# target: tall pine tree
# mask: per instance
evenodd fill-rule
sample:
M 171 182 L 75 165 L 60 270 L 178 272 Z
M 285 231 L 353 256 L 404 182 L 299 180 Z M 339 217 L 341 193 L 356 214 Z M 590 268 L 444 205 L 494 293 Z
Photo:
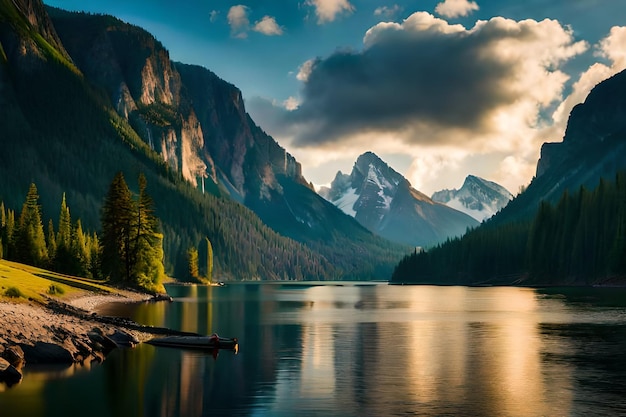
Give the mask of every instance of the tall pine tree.
M 105 200 L 102 216 L 102 252 L 101 261 L 103 274 L 113 281 L 141 287 L 153 291 L 162 291 L 162 281 L 165 275 L 163 261 L 163 236 L 159 229 L 159 220 L 154 216 L 153 199 L 146 193 L 147 182 L 142 173 L 139 178 L 139 196 L 135 202 L 121 172 L 115 176 Z
M 36 266 L 44 266 L 48 258 L 45 238 L 39 203 L 39 197 L 37 189 L 33 182 L 29 188 L 19 219 L 16 229 L 14 232 L 15 252 L 14 257 L 17 261 Z
M 118 172 L 115 176 L 106 195 L 102 213 L 102 247 L 101 268 L 104 275 L 115 282 L 129 282 L 131 273 L 129 251 L 131 238 L 134 207 L 130 191 L 124 179 L 122 172 Z

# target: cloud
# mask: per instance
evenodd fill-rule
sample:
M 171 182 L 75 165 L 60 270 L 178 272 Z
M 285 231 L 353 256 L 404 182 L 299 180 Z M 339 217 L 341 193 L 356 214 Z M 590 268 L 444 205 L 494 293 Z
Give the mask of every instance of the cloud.
M 392 5 L 394 6 L 389 7 L 385 6 L 379 7 L 375 9 L 374 14 L 376 16 L 380 16 L 388 19 L 392 19 L 396 17 L 397 15 L 403 11 L 402 7 L 396 4 Z
M 268 106 L 261 115 L 262 102 L 258 100 L 252 108 L 255 117 L 268 132 L 292 147 L 293 154 L 300 159 L 299 150 L 326 152 L 330 149 L 349 149 L 357 154 L 367 150 L 384 153 L 390 150 L 412 156 L 417 167 L 412 172 L 443 176 L 451 166 L 460 166 L 461 162 L 475 161 L 477 167 L 502 175 L 504 184 L 514 190 L 522 181 L 519 177 L 507 178 L 504 170 L 532 176 L 542 142 L 560 138 L 546 136 L 542 116 L 560 103 L 568 77 L 562 69 L 565 62 L 589 49 L 587 44 L 575 40 L 571 29 L 554 20 L 530 20 L 516 21 L 499 17 L 477 22 L 471 29 L 449 23 L 426 12 L 417 12 L 401 23 L 382 22 L 366 31 L 361 50 L 339 51 L 327 57 L 309 60 L 300 67 L 298 79 L 302 81 L 298 107 L 289 112 L 282 106 Z M 616 45 L 603 52 L 609 56 L 619 55 L 620 48 Z M 455 164 L 435 164 L 453 154 Z M 414 185 L 423 182 L 418 178 L 409 178 Z M 617 30 L 610 42 L 621 37 Z
M 268 16 L 264 16 L 261 20 L 256 22 L 253 28 L 254 31 L 261 33 L 268 36 L 279 36 L 283 34 L 283 29 L 276 22 L 275 18 Z
M 625 69 L 626 69 L 626 27 L 620 27 L 616 26 L 610 29 L 609 34 L 594 47 L 596 56 L 608 60 L 608 64 L 597 62 L 593 64 L 584 72 L 579 77 L 577 81 L 573 84 L 571 93 L 568 96 L 557 108 L 552 116 L 553 122 L 552 128 L 557 131 L 564 131 L 571 111 L 575 105 L 582 103 L 593 88 L 600 82 Z
M 249 7 L 242 5 L 235 5 L 237 6 L 232 6 L 229 10 L 227 17 L 231 30 L 231 36 L 237 38 L 247 38 L 247 33 L 249 29 L 250 23 L 248 16 Z
M 452 18 L 468 16 L 471 12 L 479 10 L 479 6 L 476 2 L 467 0 L 446 0 L 436 5 L 435 12 L 442 16 L 449 18 Z
M 317 60 L 316 59 L 312 59 L 304 62 L 299 68 L 299 70 L 296 76 L 297 80 L 305 82 L 309 80 L 308 79 Z
M 276 22 L 275 18 L 267 15 L 257 22 L 251 28 L 249 17 L 250 9 L 244 5 L 237 5 L 230 8 L 227 17 L 231 30 L 231 36 L 235 38 L 244 39 L 248 37 L 248 32 L 252 30 L 267 36 L 278 36 L 283 34 L 283 28 Z M 210 16 L 213 17 L 213 11 Z
M 307 0 L 306 4 L 315 8 L 315 12 L 318 18 L 318 24 L 322 24 L 334 21 L 339 14 L 344 13 L 350 14 L 354 12 L 355 8 L 348 0 Z
M 337 142 L 354 133 L 368 131 L 394 131 L 406 141 L 415 143 L 467 141 L 501 134 L 509 128 L 505 125 L 521 118 L 528 126 L 536 122 L 537 108 L 545 107 L 559 99 L 567 76 L 558 69 L 561 64 L 586 49 L 584 44 L 574 42 L 571 31 L 552 20 L 518 22 L 502 18 L 479 22 L 469 31 L 460 25 L 452 25 L 425 12 L 420 12 L 412 15 L 401 24 L 381 23 L 368 30 L 364 38 L 365 48 L 361 51 L 338 52 L 327 58 L 307 62 L 301 68 L 300 79 L 304 80 L 301 105 L 292 116 L 293 122 L 307 126 L 295 140 L 300 144 Z
M 212 10 L 210 13 L 209 18 L 210 16 L 210 22 L 213 23 L 218 20 L 219 14 L 220 12 L 216 10 Z

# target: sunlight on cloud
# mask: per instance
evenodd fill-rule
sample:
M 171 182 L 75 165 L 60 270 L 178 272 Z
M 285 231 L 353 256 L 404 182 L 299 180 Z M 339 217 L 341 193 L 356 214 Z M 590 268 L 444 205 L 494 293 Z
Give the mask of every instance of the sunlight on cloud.
M 436 13 L 445 17 L 452 18 L 468 16 L 471 12 L 479 10 L 479 6 L 476 2 L 467 0 L 446 0 L 443 2 L 438 4 L 435 9 Z
M 297 158 L 306 166 L 316 160 L 300 156 L 298 150 L 323 149 L 322 156 L 329 159 L 328 150 L 342 149 L 356 156 L 365 151 L 383 152 L 392 143 L 402 145 L 404 154 L 415 157 L 409 180 L 417 184 L 437 183 L 481 170 L 480 174 L 515 191 L 532 178 L 542 142 L 562 139 L 563 131 L 555 129 L 540 115 L 561 102 L 568 77 L 561 67 L 588 49 L 586 42 L 575 40 L 572 29 L 550 19 L 517 21 L 500 17 L 478 22 L 471 28 L 449 23 L 426 12 L 416 12 L 400 23 L 381 22 L 365 32 L 362 51 L 340 50 L 327 57 L 308 60 L 300 66 L 297 78 L 302 84 L 297 107 L 292 106 L 261 110 L 267 115 L 263 126 L 282 142 L 287 140 Z M 610 38 L 604 42 L 603 56 L 619 58 L 622 32 L 616 29 Z
M 275 18 L 268 16 L 264 16 L 260 21 L 256 22 L 253 28 L 254 31 L 261 33 L 268 36 L 278 36 L 283 34 L 283 30 L 276 22 Z
M 299 67 L 299 70 L 296 76 L 298 80 L 303 82 L 307 82 L 310 75 L 315 64 L 316 60 L 315 59 L 311 59 L 306 61 Z
M 283 102 L 283 105 L 286 110 L 291 111 L 295 110 L 297 109 L 299 105 L 299 100 L 296 98 L 291 96 Z
M 589 93 L 598 83 L 623 70 L 626 69 L 626 27 L 616 27 L 611 29 L 609 34 L 595 46 L 596 51 L 595 55 L 609 60 L 611 65 L 606 65 L 602 63 L 594 63 L 585 71 L 573 85 L 571 94 L 557 107 L 552 117 L 554 122 L 553 128 L 559 131 L 564 132 L 570 113 L 574 106 L 583 102 Z
M 334 21 L 338 15 L 344 12 L 350 14 L 354 12 L 355 8 L 348 0 L 307 0 L 306 4 L 315 8 L 316 15 L 318 16 L 318 24 L 321 24 Z
M 248 7 L 241 5 L 237 5 L 230 8 L 227 16 L 228 22 L 231 28 L 231 36 L 238 38 L 246 38 L 250 23 L 248 17 Z

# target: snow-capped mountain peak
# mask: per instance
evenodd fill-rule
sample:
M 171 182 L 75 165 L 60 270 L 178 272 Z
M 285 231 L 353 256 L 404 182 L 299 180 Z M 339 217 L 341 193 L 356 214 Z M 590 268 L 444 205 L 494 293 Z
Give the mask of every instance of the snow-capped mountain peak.
M 455 189 L 451 190 L 446 189 L 434 193 L 431 198 L 435 201 L 445 204 L 455 209 L 463 212 L 471 216 L 480 222 L 491 217 L 506 205 L 513 197 L 511 193 L 503 187 L 496 183 L 471 175 L 465 179 L 463 186 L 458 190 Z
M 338 171 L 330 187 L 324 187 L 318 191 L 320 195 L 337 206 L 345 213 L 352 216 L 370 231 L 392 240 L 417 246 L 424 246 L 444 240 L 448 237 L 461 235 L 467 228 L 478 224 L 472 218 L 447 206 L 433 202 L 430 198 L 411 187 L 410 183 L 400 174 L 391 168 L 376 155 L 367 151 L 357 159 L 349 176 Z

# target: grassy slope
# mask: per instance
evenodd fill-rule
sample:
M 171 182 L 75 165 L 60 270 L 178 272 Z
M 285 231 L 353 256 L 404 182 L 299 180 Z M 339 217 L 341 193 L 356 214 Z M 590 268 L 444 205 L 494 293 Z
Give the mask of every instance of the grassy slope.
M 55 297 L 65 301 L 94 292 L 104 294 L 116 294 L 118 291 L 114 288 L 107 285 L 103 282 L 97 281 L 55 273 L 44 269 L 4 260 L 0 260 L 0 301 L 17 300 L 14 298 L 9 298 L 5 296 L 5 291 L 11 287 L 15 287 L 19 289 L 23 295 L 24 299 L 32 299 L 36 301 L 44 301 L 44 296 L 48 296 L 48 290 L 52 284 L 61 289 L 65 292 L 62 294 L 56 294 Z

